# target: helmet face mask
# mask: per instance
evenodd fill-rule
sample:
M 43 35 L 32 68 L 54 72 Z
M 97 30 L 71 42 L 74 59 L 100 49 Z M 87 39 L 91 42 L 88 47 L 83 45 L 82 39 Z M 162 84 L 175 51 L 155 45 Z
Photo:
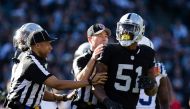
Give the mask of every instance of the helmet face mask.
M 117 24 L 116 34 L 117 38 L 116 38 L 122 46 L 129 46 L 134 43 L 139 41 L 142 37 L 144 33 L 144 30 L 145 28 L 143 19 L 137 14 L 135 13 L 128 13 L 121 17 L 120 21 Z
M 117 23 L 117 25 L 120 31 L 118 32 L 122 32 L 118 34 L 129 34 L 130 33 L 136 36 L 137 35 L 139 34 L 140 30 L 140 29 L 139 25 L 135 24 L 119 23 Z

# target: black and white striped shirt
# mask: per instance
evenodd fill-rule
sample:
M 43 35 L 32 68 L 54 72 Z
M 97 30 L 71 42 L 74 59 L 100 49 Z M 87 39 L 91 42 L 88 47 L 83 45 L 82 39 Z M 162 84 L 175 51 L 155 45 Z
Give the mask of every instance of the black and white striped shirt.
M 36 106 L 39 106 L 44 94 L 45 90 L 45 86 L 43 83 L 47 78 L 51 76 L 51 75 L 47 70 L 47 64 L 46 60 L 39 57 L 34 53 L 26 52 L 24 52 L 20 54 L 18 58 L 21 61 L 18 63 L 13 65 L 12 72 L 11 82 L 9 92 L 7 98 L 7 100 L 14 101 L 19 101 L 24 105 L 28 106 L 32 108 Z
M 82 71 L 82 69 L 86 66 L 92 55 L 92 51 L 89 50 L 88 52 L 84 53 L 84 54 L 79 56 L 74 59 L 73 63 L 73 67 L 74 75 L 76 75 Z M 89 86 L 85 86 L 87 87 L 80 88 L 78 91 L 78 93 L 79 99 L 78 97 L 77 101 L 82 101 L 94 104 L 95 105 L 97 104 L 97 100 L 95 96 L 94 96 L 92 91 L 91 88 L 93 87 Z

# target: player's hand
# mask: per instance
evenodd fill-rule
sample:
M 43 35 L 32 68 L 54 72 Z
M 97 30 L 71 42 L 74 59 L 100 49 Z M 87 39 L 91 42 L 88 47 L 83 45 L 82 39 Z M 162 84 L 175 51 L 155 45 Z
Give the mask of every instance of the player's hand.
M 97 73 L 91 80 L 91 84 L 94 85 L 101 84 L 105 84 L 106 81 L 108 77 L 107 76 L 107 72 L 103 72 L 101 73 Z
M 153 96 L 157 93 L 158 87 L 156 82 L 155 79 L 151 78 L 147 76 L 140 76 L 139 79 L 138 83 L 139 81 L 139 88 L 145 89 L 144 90 L 146 95 L 151 96 Z
M 100 57 L 98 56 L 103 52 L 104 46 L 105 45 L 101 44 L 97 46 L 93 52 L 92 57 L 90 57 L 94 60 L 98 60 L 96 59 Z
M 105 98 L 103 101 L 103 103 L 106 107 L 106 109 L 123 109 L 121 104 L 120 104 L 116 102 L 115 102 L 108 98 Z
M 140 76 L 139 79 L 138 83 L 139 81 L 139 88 L 146 89 L 151 89 L 155 87 L 156 81 L 153 79 L 147 76 Z

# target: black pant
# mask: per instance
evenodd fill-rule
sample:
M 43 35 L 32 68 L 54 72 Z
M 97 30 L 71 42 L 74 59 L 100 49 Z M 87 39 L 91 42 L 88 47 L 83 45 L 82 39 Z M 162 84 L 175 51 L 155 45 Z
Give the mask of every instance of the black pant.
M 4 107 L 6 108 L 15 109 L 24 109 L 25 107 L 18 101 L 11 101 L 6 99 L 4 103 Z

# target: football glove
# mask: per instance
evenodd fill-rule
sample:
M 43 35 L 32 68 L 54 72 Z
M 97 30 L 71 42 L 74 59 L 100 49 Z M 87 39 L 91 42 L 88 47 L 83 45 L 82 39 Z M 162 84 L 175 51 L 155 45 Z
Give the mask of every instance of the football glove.
M 103 103 L 106 107 L 106 109 L 123 109 L 121 104 L 118 103 L 111 100 L 112 99 L 106 98 L 105 98 L 103 102 Z
M 138 83 L 139 81 L 139 88 L 144 89 L 150 89 L 154 88 L 154 87 L 156 83 L 157 82 L 153 79 L 147 76 L 140 76 L 139 79 Z

